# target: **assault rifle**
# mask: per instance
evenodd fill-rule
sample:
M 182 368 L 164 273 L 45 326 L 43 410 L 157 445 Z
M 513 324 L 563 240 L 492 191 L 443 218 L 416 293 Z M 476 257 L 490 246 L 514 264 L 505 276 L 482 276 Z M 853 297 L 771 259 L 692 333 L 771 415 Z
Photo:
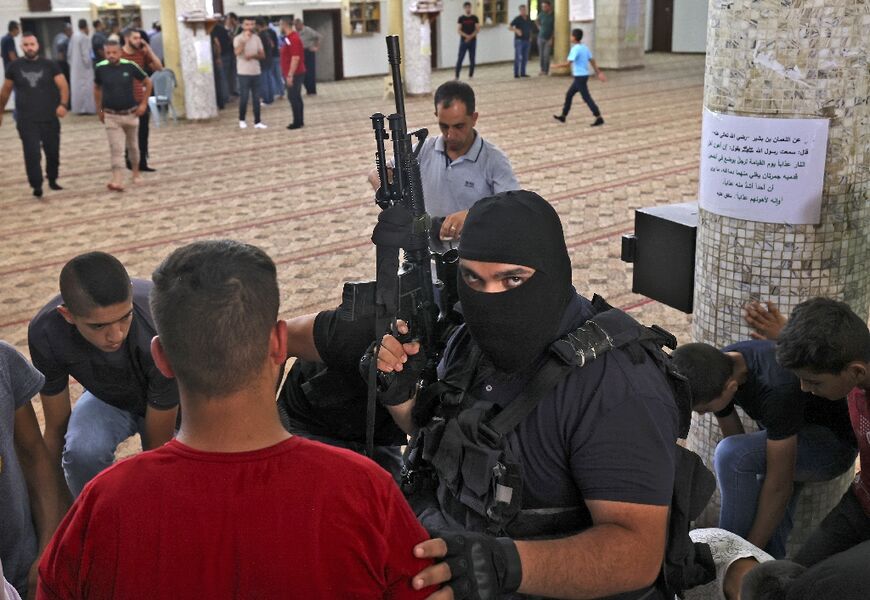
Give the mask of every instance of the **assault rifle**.
M 436 369 L 450 333 L 462 318 L 452 309 L 458 299 L 456 288 L 456 273 L 458 254 L 454 249 L 441 254 L 430 251 L 430 232 L 432 220 L 426 211 L 418 155 L 428 132 L 425 128 L 410 133 L 407 128 L 398 36 L 386 36 L 387 53 L 392 75 L 396 112 L 385 117 L 381 112 L 371 116 L 376 143 L 376 163 L 380 186 L 376 192 L 375 201 L 382 210 L 372 236 L 372 242 L 376 245 L 377 265 L 376 282 L 345 283 L 342 305 L 342 316 L 351 320 L 373 314 L 375 318 L 375 338 L 378 342 L 387 332 L 396 335 L 396 322 L 399 318 L 408 324 L 409 334 L 398 339 L 403 341 L 418 340 L 426 354 L 426 363 L 417 386 L 421 389 L 437 379 Z M 376 371 L 378 343 L 368 369 L 369 391 L 367 411 L 366 452 L 370 457 L 373 452 L 376 394 L 388 388 L 395 377 Z M 391 173 L 388 168 L 385 143 L 391 140 L 394 166 Z M 437 282 L 432 281 L 432 260 L 435 259 Z M 436 302 L 436 288 L 440 297 L 440 311 Z M 400 249 L 403 254 L 401 266 L 399 260 Z M 417 138 L 416 149 L 412 138 Z

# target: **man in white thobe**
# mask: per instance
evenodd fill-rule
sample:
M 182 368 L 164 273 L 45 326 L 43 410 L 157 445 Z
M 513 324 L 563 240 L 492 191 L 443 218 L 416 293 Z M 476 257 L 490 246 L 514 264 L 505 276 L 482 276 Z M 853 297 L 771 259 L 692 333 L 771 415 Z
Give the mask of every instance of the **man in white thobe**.
M 93 89 L 94 85 L 94 75 L 92 57 L 92 45 L 89 35 L 88 24 L 85 19 L 80 19 L 78 23 L 78 31 L 74 33 L 70 42 L 68 59 L 70 66 L 71 108 L 73 113 L 82 114 L 96 114 L 96 109 Z

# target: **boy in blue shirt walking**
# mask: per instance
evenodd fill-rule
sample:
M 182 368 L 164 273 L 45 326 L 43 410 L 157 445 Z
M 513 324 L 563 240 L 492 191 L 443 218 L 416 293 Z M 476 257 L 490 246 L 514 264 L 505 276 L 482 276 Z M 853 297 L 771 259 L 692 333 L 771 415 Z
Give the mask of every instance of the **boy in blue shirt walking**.
M 572 85 L 567 92 L 561 115 L 554 115 L 555 119 L 564 123 L 572 105 L 573 96 L 578 92 L 589 107 L 595 119 L 591 126 L 599 126 L 604 124 L 604 120 L 601 115 L 598 107 L 588 91 L 589 68 L 590 64 L 600 82 L 606 82 L 606 77 L 597 65 L 588 47 L 581 42 L 583 35 L 582 29 L 577 28 L 572 30 L 572 40 L 573 44 L 566 61 L 553 67 L 565 67 L 571 65 L 574 78 Z

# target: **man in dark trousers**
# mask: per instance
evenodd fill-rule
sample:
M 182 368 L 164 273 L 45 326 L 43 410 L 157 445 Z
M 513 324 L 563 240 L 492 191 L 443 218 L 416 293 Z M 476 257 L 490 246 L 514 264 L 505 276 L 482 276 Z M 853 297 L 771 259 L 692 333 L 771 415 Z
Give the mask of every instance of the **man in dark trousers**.
M 301 89 L 306 72 L 306 68 L 304 60 L 303 43 L 289 18 L 282 18 L 281 27 L 285 42 L 281 48 L 281 67 L 294 120 L 286 127 L 290 130 L 303 127 L 304 123 L 303 113 L 304 106 L 301 94 Z
M 162 63 L 153 51 L 140 30 L 134 29 L 127 29 L 124 34 L 124 43 L 121 50 L 121 57 L 136 64 L 147 75 L 163 69 Z M 139 172 L 153 172 L 157 170 L 149 166 L 148 161 L 149 156 L 150 112 L 147 103 L 150 90 L 146 96 L 144 83 L 133 82 L 133 94 L 137 103 L 145 101 L 145 112 L 139 116 L 138 141 L 139 157 Z M 128 158 L 127 168 L 132 169 Z
M 25 33 L 22 39 L 22 46 L 25 56 L 12 62 L 5 72 L 5 80 L 0 93 L 0 107 L 5 106 L 13 89 L 16 93 L 17 126 L 23 147 L 28 181 L 33 190 L 33 195 L 38 198 L 43 196 L 41 164 L 41 149 L 46 153 L 46 174 L 51 190 L 63 189 L 57 182 L 59 166 L 60 128 L 59 119 L 67 114 L 66 105 L 69 99 L 69 89 L 65 78 L 56 63 L 39 56 L 39 42 L 33 33 Z M 0 124 L 2 124 L 3 112 L 0 108 Z
M 463 5 L 464 12 L 458 19 L 457 29 L 460 36 L 460 41 L 458 58 L 455 70 L 455 78 L 459 80 L 463 61 L 467 52 L 469 56 L 469 78 L 473 77 L 475 66 L 475 61 L 477 37 L 481 27 L 477 15 L 472 14 L 472 6 L 470 2 L 465 2 Z
M 5 72 L 8 72 L 9 65 L 18 58 L 17 51 L 14 38 L 20 33 L 20 28 L 18 22 L 14 21 L 10 21 L 8 25 L 8 33 L 0 39 L 0 54 L 2 54 L 2 59 Z M 2 110 L 3 106 L 0 106 L 0 110 Z
M 510 24 L 509 29 L 515 34 L 514 45 L 515 52 L 514 59 L 514 78 L 527 77 L 526 68 L 529 56 L 532 27 L 532 22 L 529 18 L 526 5 L 519 5 L 519 14 Z
M 304 50 L 304 86 L 308 95 L 316 95 L 316 54 L 319 50 L 322 39 L 322 35 L 312 28 L 304 24 L 302 19 L 297 18 L 294 22 L 294 27 L 302 42 Z

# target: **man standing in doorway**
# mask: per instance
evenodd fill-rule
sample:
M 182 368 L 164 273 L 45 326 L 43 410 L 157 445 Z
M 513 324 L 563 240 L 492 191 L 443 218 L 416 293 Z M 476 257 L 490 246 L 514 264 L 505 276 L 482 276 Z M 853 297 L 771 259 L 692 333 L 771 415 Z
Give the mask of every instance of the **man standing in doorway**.
M 210 35 L 212 42 L 215 86 L 218 109 L 223 109 L 230 98 L 230 80 L 235 81 L 235 58 L 233 54 L 231 38 L 226 28 L 221 22 L 217 22 L 211 30 Z
M 59 166 L 60 124 L 58 119 L 65 116 L 69 93 L 67 83 L 56 63 L 40 56 L 38 40 L 33 33 L 25 33 L 22 37 L 22 48 L 25 56 L 11 63 L 5 72 L 5 80 L 0 93 L 0 125 L 3 118 L 3 110 L 14 87 L 16 95 L 17 128 L 22 142 L 28 181 L 36 198 L 42 197 L 41 148 L 46 154 L 46 173 L 50 188 L 54 190 L 62 189 L 57 182 Z
M 70 38 L 72 34 L 72 29 L 71 25 L 68 21 L 64 26 L 63 30 L 54 37 L 52 50 L 54 57 L 60 67 L 63 74 L 69 85 L 70 75 L 70 69 L 68 59 L 68 53 Z
M 530 42 L 532 27 L 532 23 L 528 15 L 527 7 L 524 5 L 519 5 L 519 15 L 511 22 L 509 29 L 515 34 L 514 45 L 515 52 L 514 63 L 514 78 L 529 77 L 526 73 L 526 67 L 528 60 L 530 48 Z
M 124 149 L 126 139 L 126 147 L 133 173 L 132 182 L 138 183 L 140 161 L 138 143 L 139 118 L 147 112 L 147 98 L 151 95 L 152 83 L 143 70 L 134 62 L 121 58 L 122 48 L 117 40 L 109 38 L 104 47 L 106 59 L 96 65 L 94 90 L 95 100 L 100 121 L 105 124 L 111 152 L 112 177 L 106 188 L 115 191 L 123 191 Z M 142 83 L 145 89 L 141 99 L 137 102 L 134 93 L 134 87 Z
M 316 95 L 316 57 L 315 53 L 319 50 L 322 39 L 322 35 L 311 27 L 304 25 L 303 20 L 297 18 L 294 23 L 295 28 L 302 42 L 304 50 L 304 86 L 308 95 Z
M 304 106 L 301 94 L 301 89 L 306 72 L 306 68 L 303 51 L 304 45 L 289 18 L 282 18 L 281 23 L 282 33 L 284 37 L 284 42 L 281 48 L 281 55 L 280 59 L 282 74 L 286 83 L 287 93 L 293 116 L 292 122 L 288 125 L 287 129 L 297 129 L 303 127 L 304 121 L 303 114 Z
M 136 64 L 146 75 L 163 69 L 162 63 L 142 36 L 142 32 L 136 29 L 127 29 L 124 33 L 125 42 L 122 48 L 121 58 Z M 157 170 L 148 165 L 149 152 L 150 114 L 147 102 L 150 92 L 146 93 L 143 85 L 134 81 L 133 86 L 134 99 L 138 103 L 145 102 L 145 112 L 140 115 L 138 132 L 139 172 L 153 172 Z M 128 155 L 127 169 L 131 169 L 130 159 Z
M 540 9 L 537 20 L 539 30 L 537 39 L 540 59 L 540 75 L 545 75 L 549 74 L 550 61 L 552 50 L 554 27 L 554 18 L 551 0 L 541 0 Z
M 71 109 L 74 114 L 92 114 L 96 112 L 93 93 L 93 63 L 91 59 L 92 44 L 89 36 L 88 25 L 86 19 L 79 19 L 78 24 L 78 30 L 73 36 L 69 46 L 71 91 Z
M 16 46 L 15 39 L 20 33 L 20 28 L 19 23 L 13 20 L 8 23 L 8 33 L 0 39 L 0 55 L 2 58 L 4 73 L 8 73 L 10 64 L 14 61 L 18 59 L 18 54 Z M 0 105 L 0 114 L 5 108 L 5 103 Z M 17 113 L 13 110 L 13 119 L 17 120 Z
M 268 128 L 265 124 L 260 121 L 260 102 L 259 95 L 261 70 L 259 61 L 263 59 L 265 55 L 263 45 L 259 36 L 254 33 L 254 18 L 245 18 L 242 25 L 242 32 L 233 39 L 233 46 L 236 59 L 240 96 L 239 109 L 239 129 L 247 129 L 246 116 L 248 97 L 252 97 L 255 128 L 260 129 Z
M 475 66 L 475 61 L 477 37 L 481 27 L 477 15 L 472 14 L 472 6 L 470 2 L 463 3 L 464 14 L 459 17 L 457 29 L 460 36 L 460 41 L 458 57 L 455 72 L 455 78 L 459 79 L 464 58 L 467 52 L 469 56 L 469 78 L 473 77 Z
M 9 66 L 13 61 L 17 60 L 18 55 L 14 38 L 18 36 L 20 32 L 20 27 L 17 21 L 10 21 L 8 25 L 8 33 L 0 39 L 0 53 L 2 57 L 4 72 L 8 73 Z M 0 105 L 0 112 L 4 108 Z
M 93 60 L 94 65 L 104 59 L 103 47 L 107 39 L 107 36 L 105 30 L 105 26 L 101 20 L 98 19 L 93 21 L 93 33 L 91 37 Z

